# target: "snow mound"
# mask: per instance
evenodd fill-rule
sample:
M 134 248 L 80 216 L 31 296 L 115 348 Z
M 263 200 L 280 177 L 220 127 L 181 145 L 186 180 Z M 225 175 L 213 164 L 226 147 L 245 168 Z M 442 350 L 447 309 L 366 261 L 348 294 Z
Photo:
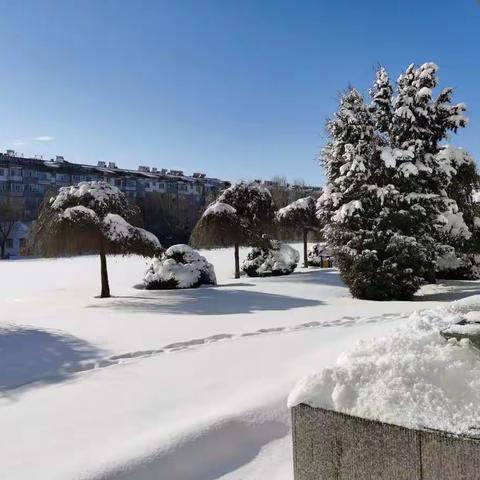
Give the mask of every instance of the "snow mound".
M 196 288 L 203 284 L 216 285 L 216 278 L 213 265 L 196 251 L 187 245 L 179 244 L 171 247 L 167 249 L 161 258 L 154 258 L 144 276 L 144 285 L 146 289 L 153 290 L 159 289 Z
M 292 407 L 301 403 L 412 428 L 427 428 L 443 430 L 458 434 L 479 435 L 480 428 L 480 353 L 474 349 L 467 339 L 456 340 L 452 338 L 447 341 L 440 335 L 440 331 L 460 321 L 471 322 L 480 321 L 480 294 L 431 310 L 414 312 L 406 323 L 388 336 L 358 343 L 352 350 L 341 355 L 334 366 L 308 376 L 299 381 L 289 396 L 288 405 Z
M 276 241 L 271 241 L 271 248 L 252 247 L 249 251 L 245 259 L 242 264 L 242 269 L 249 277 L 287 275 L 294 271 L 299 261 L 300 257 L 298 251 L 293 248 L 289 245 Z
M 309 248 L 307 253 L 308 263 L 311 266 L 322 266 L 322 258 L 329 257 L 333 256 L 331 250 L 327 247 L 325 243 L 316 243 Z

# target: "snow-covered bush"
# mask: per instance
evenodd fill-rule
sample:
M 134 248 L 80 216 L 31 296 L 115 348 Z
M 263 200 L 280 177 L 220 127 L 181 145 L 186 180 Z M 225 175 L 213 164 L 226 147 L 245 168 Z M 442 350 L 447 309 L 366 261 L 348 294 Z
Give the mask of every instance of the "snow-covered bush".
M 198 288 L 201 285 L 216 285 L 216 279 L 213 265 L 196 251 L 187 245 L 180 244 L 172 246 L 166 250 L 162 257 L 153 259 L 144 276 L 144 287 L 149 290 L 168 289 Z
M 480 279 L 480 263 L 475 255 L 462 253 L 457 252 L 455 248 L 448 245 L 444 245 L 436 259 L 436 273 L 438 278 L 445 279 L 466 279 L 473 280 Z
M 322 267 L 322 259 L 326 257 L 332 257 L 332 252 L 325 243 L 316 243 L 311 246 L 308 250 L 307 256 L 308 260 L 308 265 L 312 266 Z
M 129 204 L 125 196 L 117 187 L 102 181 L 91 181 L 60 188 L 58 194 L 43 202 L 36 226 L 36 237 L 39 250 L 47 256 L 73 255 L 85 253 L 99 253 L 101 268 L 101 297 L 110 297 L 110 291 L 108 279 L 106 255 L 110 254 L 154 256 L 161 253 L 162 247 L 157 237 L 144 229 L 131 225 L 126 219 L 135 217 L 137 209 Z
M 276 241 L 270 241 L 268 247 L 252 247 L 249 251 L 245 259 L 242 264 L 242 269 L 249 277 L 288 275 L 294 271 L 299 261 L 300 257 L 299 252 L 287 244 Z

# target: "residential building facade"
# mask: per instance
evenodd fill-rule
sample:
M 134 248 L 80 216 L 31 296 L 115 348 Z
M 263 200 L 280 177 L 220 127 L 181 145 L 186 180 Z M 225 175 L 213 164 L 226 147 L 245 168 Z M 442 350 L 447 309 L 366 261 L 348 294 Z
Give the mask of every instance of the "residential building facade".
M 45 195 L 55 193 L 61 187 L 88 181 L 102 180 L 116 186 L 125 193 L 129 199 L 140 207 L 145 227 L 150 229 L 166 243 L 187 240 L 190 232 L 206 204 L 214 199 L 221 190 L 229 186 L 229 182 L 216 178 L 208 177 L 203 172 L 185 176 L 184 171 L 152 168 L 143 165 L 136 170 L 118 168 L 114 162 L 100 162 L 95 166 L 68 162 L 60 156 L 50 160 L 39 158 L 25 158 L 10 149 L 5 153 L 0 153 L 0 201 L 9 201 L 19 213 L 18 221 L 6 243 L 6 255 L 15 256 L 21 254 L 29 228 L 35 220 Z M 164 218 L 158 223 L 148 214 L 155 211 Z M 155 228 L 156 222 L 164 228 L 162 232 Z

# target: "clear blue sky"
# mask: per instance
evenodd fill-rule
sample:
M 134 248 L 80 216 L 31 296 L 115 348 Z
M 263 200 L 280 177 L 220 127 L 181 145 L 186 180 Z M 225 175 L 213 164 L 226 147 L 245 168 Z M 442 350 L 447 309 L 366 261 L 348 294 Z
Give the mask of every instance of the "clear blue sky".
M 474 0 L 371 1 L 195 0 L 148 1 L 144 0 L 62 0 L 56 1 L 0 0 L 0 149 L 13 148 L 25 154 L 64 155 L 67 160 L 91 163 L 104 160 L 135 168 L 140 164 L 195 171 L 234 180 L 272 177 L 277 174 L 319 185 L 324 178 L 315 158 L 324 141 L 324 121 L 335 109 L 337 94 L 350 83 L 365 91 L 370 86 L 376 64 L 384 64 L 394 78 L 411 62 L 435 61 L 440 67 L 441 85 L 456 87 L 455 100 L 467 102 L 471 124 L 451 142 L 480 155 L 480 4 Z

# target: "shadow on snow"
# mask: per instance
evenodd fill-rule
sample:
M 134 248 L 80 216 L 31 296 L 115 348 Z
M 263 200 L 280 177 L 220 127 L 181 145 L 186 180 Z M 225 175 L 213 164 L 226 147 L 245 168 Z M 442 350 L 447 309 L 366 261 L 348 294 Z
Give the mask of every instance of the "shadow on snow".
M 201 288 L 193 289 L 162 291 L 150 291 L 141 296 L 132 296 L 116 297 L 109 301 L 102 301 L 101 304 L 90 305 L 86 308 L 111 308 L 131 312 L 151 312 L 175 314 L 220 315 L 251 313 L 257 311 L 277 311 L 321 305 L 323 301 L 260 292 L 248 291 L 238 289 Z
M 9 391 L 28 384 L 37 383 L 54 383 L 63 381 L 72 375 L 74 370 L 79 368 L 82 362 L 102 357 L 104 352 L 88 343 L 75 337 L 58 332 L 38 329 L 30 327 L 9 326 L 0 328 L 0 395 L 5 394 Z

